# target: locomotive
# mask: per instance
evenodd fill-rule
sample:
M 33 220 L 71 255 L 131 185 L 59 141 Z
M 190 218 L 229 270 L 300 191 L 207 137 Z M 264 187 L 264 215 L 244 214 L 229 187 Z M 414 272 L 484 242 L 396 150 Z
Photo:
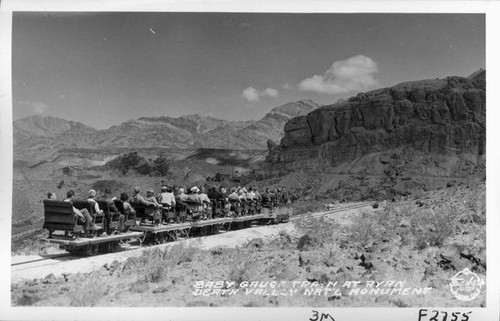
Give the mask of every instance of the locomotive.
M 132 240 L 138 240 L 140 244 L 159 244 L 169 241 L 175 241 L 181 237 L 188 237 L 192 235 L 208 235 L 217 233 L 221 230 L 232 230 L 250 227 L 255 224 L 276 224 L 288 221 L 292 213 L 291 204 L 278 198 L 263 198 L 262 201 L 251 199 L 244 200 L 240 202 L 211 199 L 204 205 L 187 201 L 184 206 L 171 206 L 165 203 L 161 209 L 135 202 L 129 202 L 136 212 L 132 214 L 124 210 L 123 201 L 116 199 L 112 200 L 118 212 L 111 211 L 109 200 L 95 199 L 103 213 L 95 213 L 93 204 L 91 200 L 75 199 L 70 202 L 53 200 L 44 200 L 44 221 L 43 228 L 48 230 L 49 234 L 46 241 L 55 244 L 73 254 L 91 256 L 101 252 L 117 252 L 125 242 Z M 95 230 L 84 233 L 83 225 L 74 215 L 73 206 L 79 210 L 86 209 L 91 215 L 96 226 Z

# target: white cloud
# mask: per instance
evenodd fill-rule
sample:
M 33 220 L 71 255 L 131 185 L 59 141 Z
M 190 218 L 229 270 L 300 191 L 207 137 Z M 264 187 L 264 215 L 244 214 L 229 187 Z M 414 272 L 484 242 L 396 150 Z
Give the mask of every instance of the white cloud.
M 272 88 L 267 88 L 264 90 L 260 92 L 255 89 L 255 88 L 251 87 L 247 87 L 247 88 L 243 90 L 242 95 L 244 98 L 251 102 L 255 102 L 259 101 L 260 97 L 278 97 L 279 94 L 277 90 Z
M 252 87 L 247 87 L 249 88 L 244 89 L 242 95 L 243 97 L 249 101 L 254 102 L 258 101 L 259 99 L 259 95 L 257 91 L 257 90 Z
M 356 55 L 345 60 L 335 61 L 330 68 L 326 71 L 324 75 L 315 75 L 302 81 L 298 86 L 300 90 L 307 91 L 311 91 L 329 94 L 339 94 L 360 91 L 365 91 L 373 88 L 379 84 L 378 80 L 374 78 L 373 74 L 378 72 L 377 63 L 370 58 L 362 55 Z
M 40 102 L 36 102 L 20 100 L 21 101 L 17 101 L 17 103 L 19 106 L 28 107 L 31 111 L 32 112 L 36 114 L 43 114 L 47 112 L 48 110 L 48 105 L 44 103 Z
M 284 89 L 288 90 L 292 90 L 293 88 L 293 86 L 291 84 L 287 83 L 286 82 L 283 86 Z
M 260 93 L 260 96 L 277 97 L 278 97 L 278 91 L 276 89 L 270 88 L 266 88 L 265 90 Z

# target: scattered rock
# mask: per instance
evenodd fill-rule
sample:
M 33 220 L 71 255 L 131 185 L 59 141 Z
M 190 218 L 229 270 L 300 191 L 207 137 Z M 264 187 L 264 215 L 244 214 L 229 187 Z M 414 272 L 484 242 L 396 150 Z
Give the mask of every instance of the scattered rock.
M 51 284 L 56 282 L 57 280 L 57 279 L 54 275 L 53 273 L 52 273 L 48 275 L 43 279 L 43 283 L 46 284 Z
M 120 266 L 120 262 L 118 260 L 114 260 L 109 267 L 109 269 L 113 271 L 117 270 Z
M 22 297 L 17 300 L 16 305 L 23 306 L 31 306 L 35 304 L 36 302 L 40 300 L 40 299 L 38 296 L 32 295 L 23 294 Z
M 328 203 L 330 204 L 325 204 L 325 208 L 328 210 L 332 210 L 336 208 L 336 205 L 333 203 Z
M 258 249 L 263 247 L 264 243 L 262 239 L 263 238 L 255 238 L 248 242 L 245 246 L 247 248 L 251 248 Z
M 155 288 L 152 292 L 156 294 L 157 293 L 161 293 L 168 292 L 169 290 L 168 286 L 161 286 L 156 288 Z
M 308 275 L 306 278 L 309 282 L 317 282 L 321 284 L 328 284 L 328 283 L 330 280 L 327 275 L 326 273 L 315 272 Z
M 300 238 L 297 245 L 297 249 L 300 250 L 304 250 L 304 247 L 309 243 L 310 239 L 309 235 L 306 234 L 301 237 Z
M 64 180 L 61 180 L 57 186 L 58 189 L 61 189 L 67 185 L 65 183 Z
M 410 223 L 408 219 L 402 219 L 400 222 L 400 227 L 409 227 L 410 225 Z
M 310 261 L 309 259 L 306 261 L 305 262 L 299 254 L 299 267 L 305 267 L 303 266 L 309 265 Z
M 380 156 L 379 161 L 383 164 L 387 164 L 391 162 L 391 159 L 387 156 L 383 155 L 385 156 Z
M 372 206 L 373 209 L 375 209 L 379 208 L 379 203 L 377 202 L 375 202 Z

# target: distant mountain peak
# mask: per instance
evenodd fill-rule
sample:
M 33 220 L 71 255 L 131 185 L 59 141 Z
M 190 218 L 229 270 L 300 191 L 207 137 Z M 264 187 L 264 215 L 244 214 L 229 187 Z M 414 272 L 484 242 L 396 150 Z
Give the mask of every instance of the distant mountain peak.
M 291 118 L 307 114 L 311 111 L 319 107 L 319 105 L 309 99 L 304 99 L 306 100 L 301 100 L 293 102 L 290 102 L 280 106 L 275 107 L 265 116 L 269 116 L 275 114 Z

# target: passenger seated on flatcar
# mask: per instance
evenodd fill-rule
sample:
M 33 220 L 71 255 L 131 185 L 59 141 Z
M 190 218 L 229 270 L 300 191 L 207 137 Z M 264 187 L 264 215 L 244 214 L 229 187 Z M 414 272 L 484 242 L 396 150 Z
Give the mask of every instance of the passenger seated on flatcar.
M 186 216 L 187 212 L 187 206 L 185 202 L 186 196 L 187 196 L 184 192 L 184 188 L 180 187 L 175 187 L 174 189 L 174 193 L 176 204 L 175 208 L 176 214 L 176 221 L 174 222 L 178 223 L 183 222 Z
M 73 205 L 73 211 L 76 217 L 83 223 L 83 227 L 84 233 L 88 233 L 88 231 L 98 230 L 90 214 L 87 209 L 78 210 Z M 75 193 L 72 189 L 67 192 L 67 196 L 64 200 L 65 202 L 69 202 L 71 203 Z
M 162 186 L 161 190 L 163 191 L 159 194 L 157 199 L 159 204 L 166 204 L 172 207 L 176 205 L 176 202 L 175 197 L 173 193 L 173 188 L 170 186 Z
M 205 189 L 202 185 L 201 188 L 198 190 L 198 194 L 200 199 L 203 204 L 203 219 L 207 219 L 207 218 L 211 219 L 212 217 L 212 205 L 210 200 L 208 196 L 205 192 Z
M 239 196 L 242 207 L 242 215 L 244 215 L 248 214 L 248 204 L 246 198 L 247 189 L 243 187 L 239 189 L 238 190 L 238 196 Z
M 282 187 L 282 201 L 283 205 L 287 205 L 287 206 L 291 204 L 291 195 L 290 191 L 287 191 L 285 187 Z
M 199 219 L 202 214 L 204 210 L 203 203 L 198 193 L 199 190 L 197 186 L 193 186 L 188 192 L 185 203 L 186 203 L 188 211 L 188 214 L 192 214 L 191 215 L 194 220 Z
M 162 186 L 162 192 L 158 196 L 158 202 L 163 206 L 162 213 L 162 217 L 163 221 L 167 223 L 175 221 L 176 217 L 176 213 L 175 208 L 176 202 L 175 197 L 173 193 L 173 188 L 170 186 Z
M 153 211 L 153 216 L 155 224 L 159 224 L 161 222 L 162 212 L 162 205 L 158 203 L 158 202 L 155 196 L 154 197 L 155 194 L 153 189 L 149 189 L 146 193 L 146 200 L 151 202 L 155 204 L 154 213 Z
M 246 194 L 246 199 L 248 206 L 248 213 L 251 214 L 255 214 L 256 212 L 256 207 L 255 192 L 254 194 L 253 189 L 250 185 Z
M 232 189 L 231 187 L 231 192 L 228 197 L 228 199 L 231 205 L 230 210 L 231 211 L 237 216 L 238 216 L 241 214 L 242 208 L 241 200 L 237 193 L 237 190 L 234 186 Z
M 237 193 L 237 190 L 234 186 L 232 189 L 231 187 L 231 192 L 228 197 L 230 203 L 231 202 L 236 202 L 241 203 L 240 197 L 239 197 Z
M 261 213 L 262 202 L 262 198 L 260 192 L 259 192 L 257 187 L 254 188 L 255 200 L 254 198 L 255 202 L 256 213 L 259 214 Z
M 212 215 L 217 215 L 215 216 L 223 217 L 224 215 L 225 199 L 221 193 L 222 192 L 218 191 L 216 187 L 210 187 L 207 196 L 210 200 L 211 202 L 212 211 Z
M 141 195 L 141 191 L 139 187 L 135 187 L 134 190 L 134 194 L 131 199 L 130 201 L 136 203 L 146 206 L 145 210 L 145 214 L 153 218 L 154 221 L 158 219 L 158 217 L 155 217 L 156 205 L 157 204 L 153 202 L 149 200 L 148 200 Z
M 123 230 L 125 222 L 125 215 L 121 213 L 116 206 L 114 202 L 115 196 L 114 198 L 110 189 L 106 188 L 101 196 L 101 200 L 107 203 L 108 213 L 105 213 L 106 221 L 106 230 L 109 235 L 111 233 L 111 229 L 110 225 L 111 221 L 116 222 L 116 216 L 118 216 L 118 230 L 121 231 Z M 113 218 L 110 216 L 113 215 Z M 116 228 L 116 226 L 112 228 Z
M 257 187 L 255 187 L 254 190 L 255 198 L 258 203 L 260 203 L 262 199 L 261 195 Z
M 275 189 L 271 190 L 270 190 L 269 194 L 273 207 L 277 206 L 277 190 Z
M 273 206 L 273 204 L 270 191 L 269 188 L 266 188 L 264 192 L 261 195 L 261 203 L 262 207 L 267 208 L 272 208 Z
M 223 186 L 221 186 L 219 190 L 222 196 L 221 201 L 223 202 L 224 206 L 224 213 L 227 214 L 228 214 L 230 209 L 230 205 L 228 197 L 228 190 Z
M 129 197 L 127 193 L 121 193 L 120 197 L 120 201 L 122 202 L 123 209 L 123 213 L 127 219 L 131 216 L 133 216 L 135 217 L 136 212 L 130 204 L 129 201 Z M 120 230 L 123 231 L 125 230 L 125 223 L 122 227 L 122 225 L 120 225 Z
M 88 197 L 87 201 L 90 203 L 94 210 L 94 213 L 98 215 L 103 214 L 103 212 L 100 208 L 98 203 L 95 201 L 96 192 L 94 189 L 90 189 L 88 193 Z
M 52 200 L 56 200 L 56 194 L 53 192 L 48 192 L 47 195 L 47 199 Z

